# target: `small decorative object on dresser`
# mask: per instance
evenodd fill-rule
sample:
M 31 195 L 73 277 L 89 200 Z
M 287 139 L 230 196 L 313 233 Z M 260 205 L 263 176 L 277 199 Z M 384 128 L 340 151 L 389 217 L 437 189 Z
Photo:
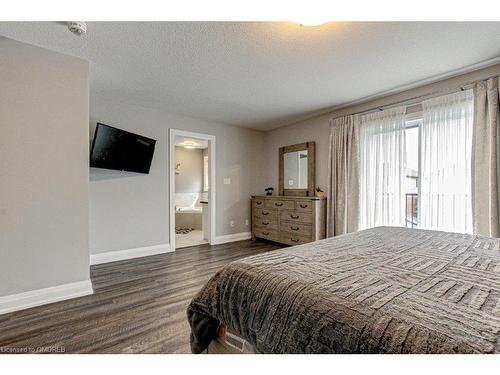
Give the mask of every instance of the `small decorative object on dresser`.
M 325 238 L 326 228 L 326 198 L 322 197 L 286 196 L 252 196 L 252 239 L 260 238 L 290 245 L 296 245 L 311 242 Z
M 317 187 L 316 190 L 316 197 L 323 197 L 325 196 L 325 192 L 319 187 Z
M 268 196 L 272 196 L 274 189 L 273 187 L 269 187 L 263 190 L 267 191 L 266 192 L 267 197 Z

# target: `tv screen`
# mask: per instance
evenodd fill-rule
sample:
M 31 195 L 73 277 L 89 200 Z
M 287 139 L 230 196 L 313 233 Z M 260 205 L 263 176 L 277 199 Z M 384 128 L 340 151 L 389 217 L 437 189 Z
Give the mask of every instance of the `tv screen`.
M 100 123 L 98 123 L 95 132 L 90 155 L 90 167 L 142 173 L 149 173 L 156 141 L 152 139 L 122 130 Z

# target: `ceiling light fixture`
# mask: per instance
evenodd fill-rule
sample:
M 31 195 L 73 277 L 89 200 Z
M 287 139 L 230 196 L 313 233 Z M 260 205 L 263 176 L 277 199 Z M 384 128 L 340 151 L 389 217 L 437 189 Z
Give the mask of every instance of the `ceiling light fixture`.
M 81 21 L 69 21 L 71 22 L 67 22 L 68 29 L 74 34 L 78 36 L 80 36 L 86 34 L 87 28 L 86 23 Z
M 182 143 L 183 147 L 187 149 L 193 149 L 197 147 L 198 145 L 198 144 L 192 141 L 186 141 Z
M 329 21 L 323 18 L 319 17 L 311 17 L 307 18 L 307 17 L 297 22 L 298 23 L 302 26 L 307 27 L 313 27 L 320 26 L 324 24 L 329 22 Z

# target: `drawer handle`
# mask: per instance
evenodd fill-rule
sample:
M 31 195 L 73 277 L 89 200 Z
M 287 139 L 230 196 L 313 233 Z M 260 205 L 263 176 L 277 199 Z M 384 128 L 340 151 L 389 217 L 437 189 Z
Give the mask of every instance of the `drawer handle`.
M 298 219 L 299 217 L 299 215 L 295 215 L 291 214 L 290 217 L 293 219 Z
M 270 233 L 265 231 L 261 232 L 265 235 L 269 235 Z
M 283 203 L 281 202 L 275 202 L 275 206 L 279 207 L 283 206 Z
M 262 211 L 262 215 L 269 215 L 269 212 L 265 211 Z
M 268 225 L 271 223 L 267 222 L 262 222 L 263 225 Z
M 300 230 L 299 229 L 299 227 L 295 227 L 291 226 L 290 229 L 296 231 Z
M 291 238 L 289 239 L 294 242 L 298 242 L 301 240 L 297 239 Z
M 300 207 L 302 208 L 306 208 L 309 206 L 306 204 L 300 204 Z
M 261 205 L 262 203 L 262 201 L 256 201 L 257 206 L 258 205 Z

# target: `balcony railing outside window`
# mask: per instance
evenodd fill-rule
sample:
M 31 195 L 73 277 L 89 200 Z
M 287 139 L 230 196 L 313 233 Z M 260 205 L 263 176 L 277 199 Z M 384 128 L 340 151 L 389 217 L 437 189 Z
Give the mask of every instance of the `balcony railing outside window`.
M 416 193 L 406 193 L 406 227 L 411 228 L 416 228 L 418 225 L 418 194 Z

